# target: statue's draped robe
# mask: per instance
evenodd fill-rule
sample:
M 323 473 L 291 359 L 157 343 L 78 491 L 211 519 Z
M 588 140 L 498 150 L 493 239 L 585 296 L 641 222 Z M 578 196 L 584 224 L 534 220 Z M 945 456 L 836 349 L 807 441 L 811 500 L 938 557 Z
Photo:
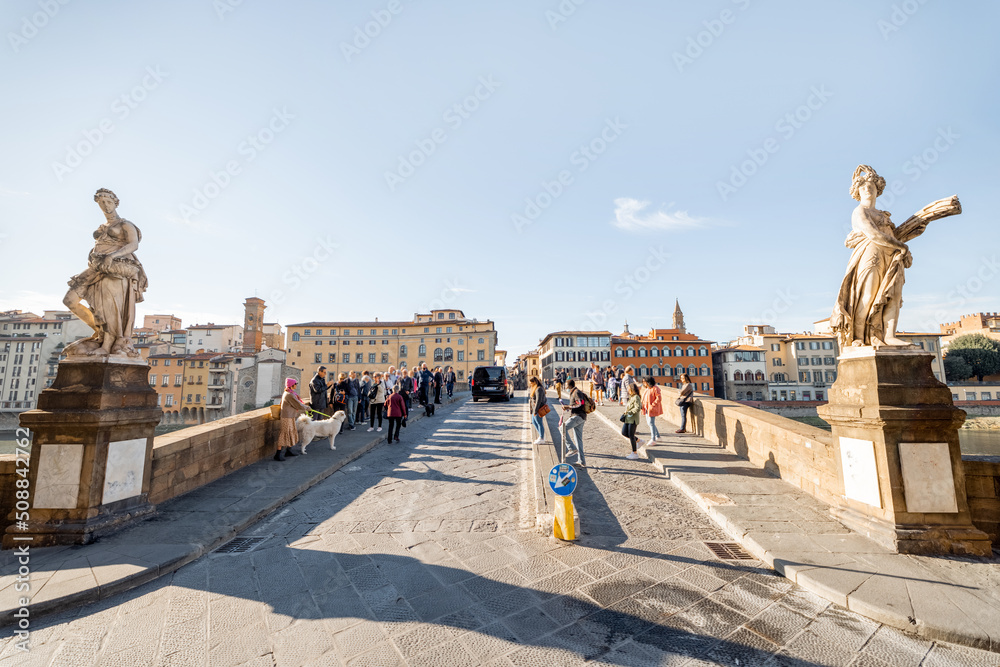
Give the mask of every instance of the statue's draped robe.
M 878 244 L 861 232 L 851 231 L 844 244 L 853 250 L 834 308 L 830 323 L 832 328 L 838 335 L 841 347 L 851 346 L 857 339 L 864 345 L 871 345 L 873 337 L 884 341 L 885 327 L 883 313 L 891 298 L 898 298 L 904 279 L 904 267 L 901 260 L 901 253 L 898 249 Z M 884 212 L 884 222 L 879 225 L 885 234 L 894 237 L 895 226 L 890 222 L 888 212 Z M 857 321 L 865 321 L 863 340 L 855 338 L 854 326 Z M 873 290 L 868 308 L 864 309 L 865 293 Z
M 95 245 L 88 258 L 88 268 L 71 278 L 67 284 L 87 302 L 98 328 L 93 338 L 100 343 L 105 333 L 112 335 L 117 342 L 131 349 L 131 337 L 135 320 L 135 305 L 143 300 L 143 295 L 148 283 L 143 267 L 133 253 L 114 259 L 109 270 L 105 271 L 100 264 L 103 256 L 124 246 L 128 241 L 125 231 L 105 223 L 94 233 Z M 119 226 L 130 225 L 135 229 L 137 238 L 141 241 L 141 232 L 124 218 Z

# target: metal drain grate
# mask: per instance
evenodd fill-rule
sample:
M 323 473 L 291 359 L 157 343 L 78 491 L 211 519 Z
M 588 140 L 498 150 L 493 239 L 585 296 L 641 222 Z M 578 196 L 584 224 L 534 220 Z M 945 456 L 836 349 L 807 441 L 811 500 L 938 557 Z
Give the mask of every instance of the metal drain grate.
M 252 537 L 237 537 L 216 549 L 215 553 L 226 554 L 239 554 L 248 553 L 270 538 L 270 536 L 254 536 Z
M 709 542 L 703 543 L 714 553 L 716 557 L 722 560 L 755 560 L 755 558 L 745 550 L 737 543 Z

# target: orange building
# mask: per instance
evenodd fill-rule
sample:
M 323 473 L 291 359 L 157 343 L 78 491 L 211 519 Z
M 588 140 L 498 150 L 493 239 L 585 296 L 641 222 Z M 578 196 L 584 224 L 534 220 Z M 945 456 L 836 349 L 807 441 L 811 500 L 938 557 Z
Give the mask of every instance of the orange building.
M 674 387 L 680 386 L 680 374 L 687 372 L 699 393 L 714 396 L 714 376 L 711 349 L 712 343 L 686 331 L 679 304 L 675 306 L 672 329 L 652 329 L 647 336 L 630 333 L 627 323 L 622 334 L 611 337 L 611 364 L 616 368 L 623 369 L 630 364 L 634 367 L 636 379 L 642 379 L 650 375 L 659 384 Z
M 150 354 L 148 360 L 150 366 L 149 377 L 150 385 L 156 392 L 158 396 L 158 405 L 164 413 L 163 424 L 178 424 L 184 421 L 181 416 L 186 355 L 156 354 Z

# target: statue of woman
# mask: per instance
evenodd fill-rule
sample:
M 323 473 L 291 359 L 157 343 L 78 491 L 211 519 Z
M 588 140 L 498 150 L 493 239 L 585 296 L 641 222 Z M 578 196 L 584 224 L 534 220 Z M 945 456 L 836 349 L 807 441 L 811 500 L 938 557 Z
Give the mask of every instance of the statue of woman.
M 859 165 L 854 173 L 850 194 L 861 203 L 852 212 L 852 230 L 844 244 L 853 250 L 831 319 L 831 326 L 838 336 L 841 347 L 870 345 L 876 348 L 884 346 L 911 346 L 896 335 L 904 281 L 904 270 L 912 265 L 912 257 L 906 242 L 922 234 L 929 221 L 962 212 L 957 196 L 931 203 L 898 227 L 892 223 L 889 212 L 875 209 L 876 198 L 883 193 L 886 182 L 868 165 Z
M 64 351 L 67 356 L 124 356 L 136 358 L 140 356 L 132 346 L 131 337 L 135 319 L 135 305 L 143 300 L 143 293 L 147 287 L 147 278 L 141 264 L 134 254 L 141 239 L 141 232 L 134 224 L 118 215 L 119 198 L 111 191 L 103 188 L 97 191 L 94 198 L 104 213 L 107 221 L 94 232 L 95 244 L 88 257 L 88 268 L 68 281 L 70 288 L 62 302 L 95 332 L 92 337 L 69 344 Z

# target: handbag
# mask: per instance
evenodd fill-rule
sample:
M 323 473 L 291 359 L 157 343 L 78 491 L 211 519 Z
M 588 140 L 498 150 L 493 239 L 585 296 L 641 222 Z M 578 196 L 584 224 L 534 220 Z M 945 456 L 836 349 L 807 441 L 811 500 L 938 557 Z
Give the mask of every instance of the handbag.
M 545 417 L 552 410 L 547 403 L 538 408 L 537 415 L 540 417 Z
M 623 423 L 621 431 L 621 435 L 626 436 L 624 437 L 629 437 L 629 427 L 630 425 L 626 423 Z
M 620 417 L 620 422 L 625 423 L 626 421 L 626 415 L 624 412 Z

